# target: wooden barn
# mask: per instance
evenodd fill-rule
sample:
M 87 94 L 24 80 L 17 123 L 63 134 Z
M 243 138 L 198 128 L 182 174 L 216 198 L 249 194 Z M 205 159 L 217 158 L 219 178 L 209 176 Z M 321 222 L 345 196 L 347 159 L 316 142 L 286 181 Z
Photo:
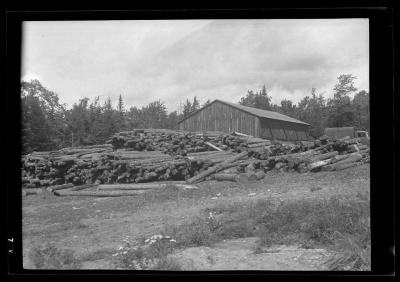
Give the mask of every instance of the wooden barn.
M 218 100 L 214 100 L 213 102 L 187 116 L 178 123 L 180 130 L 191 131 L 219 131 L 229 133 L 236 131 L 257 137 L 273 140 L 293 141 L 300 140 L 308 140 L 309 136 L 309 124 L 276 112 L 258 109 Z

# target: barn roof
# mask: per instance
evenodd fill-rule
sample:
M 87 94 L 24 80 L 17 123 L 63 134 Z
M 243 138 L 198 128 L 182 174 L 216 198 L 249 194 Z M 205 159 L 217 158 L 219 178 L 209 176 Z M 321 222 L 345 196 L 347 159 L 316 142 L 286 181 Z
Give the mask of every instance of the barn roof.
M 182 119 L 179 123 L 185 120 L 196 113 L 200 111 L 204 108 L 215 102 L 219 102 L 235 108 L 242 111 L 246 112 L 250 114 L 258 117 L 271 119 L 284 121 L 294 123 L 306 125 L 310 125 L 310 124 L 303 122 L 285 115 L 273 111 L 263 110 L 238 104 L 228 102 L 216 99 L 213 102 L 206 106 L 192 113 L 186 117 Z

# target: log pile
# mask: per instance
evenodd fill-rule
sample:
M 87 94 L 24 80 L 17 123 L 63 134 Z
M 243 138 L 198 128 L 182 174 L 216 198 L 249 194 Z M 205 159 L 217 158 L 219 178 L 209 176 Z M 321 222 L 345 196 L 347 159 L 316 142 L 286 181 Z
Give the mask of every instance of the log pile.
M 209 151 L 215 151 L 214 146 L 218 147 L 219 146 L 213 143 L 221 136 L 221 133 L 215 132 L 199 132 L 201 133 L 169 130 L 165 129 L 136 129 L 131 131 L 121 132 L 113 135 L 107 143 L 112 145 L 114 149 L 123 148 L 127 150 L 146 151 L 160 151 L 163 153 L 171 155 L 180 155 L 184 156 L 189 153 Z
M 239 153 L 247 150 L 258 152 L 263 151 L 265 147 L 272 144 L 271 141 L 235 132 L 231 134 L 226 134 L 219 132 L 211 132 L 207 131 L 201 132 L 189 132 L 160 129 L 138 129 L 130 131 L 122 132 L 113 135 L 107 143 L 112 145 L 114 149 L 124 148 L 125 150 L 148 151 L 160 151 L 166 154 L 175 155 L 180 155 L 185 156 L 191 153 L 213 151 L 222 151 L 231 150 Z
M 117 151 L 108 150 L 101 152 L 91 153 L 80 151 L 78 156 L 75 154 L 64 155 L 60 152 L 33 153 L 26 156 L 22 163 L 22 180 L 23 188 L 27 188 L 50 187 L 50 190 L 58 190 L 56 185 L 61 185 L 69 183 L 74 185 L 91 184 L 132 183 L 169 180 L 169 179 L 184 180 L 186 176 L 190 178 L 189 171 L 188 161 L 180 156 L 173 157 L 156 151 L 148 152 L 142 152 L 115 150 Z
M 262 164 L 265 171 L 274 169 L 280 171 L 291 172 L 296 171 L 302 173 L 310 171 L 313 172 L 339 170 L 369 162 L 369 153 L 370 149 L 367 145 L 363 145 L 358 138 L 351 139 L 345 138 L 336 140 L 324 137 L 309 144 L 303 144 L 299 143 L 291 146 L 283 146 L 279 144 L 273 145 L 270 149 L 271 153 Z
M 26 155 L 22 158 L 22 184 L 24 189 L 48 188 L 49 191 L 63 190 L 79 185 L 85 189 L 94 185 L 139 183 L 161 181 L 186 181 L 190 184 L 207 179 L 238 181 L 250 181 L 263 178 L 262 174 L 270 170 L 276 170 L 284 172 L 310 172 L 340 170 L 363 163 L 369 162 L 369 146 L 361 144 L 359 139 L 344 138 L 336 140 L 324 136 L 314 141 L 290 143 L 271 141 L 246 135 L 236 132 L 229 134 L 214 132 L 189 132 L 166 130 L 135 130 L 127 132 L 121 132 L 112 136 L 107 144 L 81 147 L 65 148 L 58 151 L 44 152 L 36 152 Z M 237 176 L 218 175 L 213 174 L 223 173 L 229 170 Z M 78 192 L 78 190 L 72 190 L 68 192 Z

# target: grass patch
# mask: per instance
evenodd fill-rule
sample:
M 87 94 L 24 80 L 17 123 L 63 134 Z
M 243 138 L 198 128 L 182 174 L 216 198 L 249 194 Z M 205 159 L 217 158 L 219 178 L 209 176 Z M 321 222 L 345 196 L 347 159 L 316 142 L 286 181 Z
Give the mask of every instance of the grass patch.
M 175 240 L 168 236 L 159 235 L 155 235 L 145 240 L 140 240 L 131 242 L 126 239 L 123 244 L 113 256 L 115 257 L 115 264 L 117 269 L 132 270 L 181 270 L 181 265 L 174 259 L 168 256 L 172 252 L 175 247 Z
M 82 262 L 85 261 L 94 261 L 107 258 L 115 251 L 113 250 L 108 248 L 104 248 L 104 249 L 97 250 L 93 252 L 87 254 L 81 257 L 80 259 Z
M 176 238 L 178 247 L 186 247 L 208 245 L 226 239 L 258 236 L 260 247 L 269 246 L 276 244 L 298 244 L 306 248 L 312 248 L 316 246 L 328 247 L 340 254 L 338 258 L 330 264 L 331 269 L 339 269 L 362 270 L 370 268 L 370 226 L 369 222 L 370 210 L 369 201 L 349 200 L 344 200 L 337 197 L 333 197 L 329 199 L 305 199 L 293 201 L 275 202 L 269 199 L 261 199 L 253 201 L 225 204 L 206 209 L 203 214 L 182 225 L 166 228 L 167 233 Z
M 72 250 L 64 249 L 60 249 L 50 243 L 42 247 L 35 247 L 31 249 L 29 253 L 29 257 L 33 264 L 36 269 L 79 269 L 81 266 L 81 261 L 77 258 Z

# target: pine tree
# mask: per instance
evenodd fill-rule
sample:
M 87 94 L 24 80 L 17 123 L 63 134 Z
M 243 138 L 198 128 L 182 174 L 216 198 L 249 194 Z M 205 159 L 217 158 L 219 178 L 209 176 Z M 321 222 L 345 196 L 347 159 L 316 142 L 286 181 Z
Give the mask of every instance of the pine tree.
M 183 117 L 185 117 L 189 115 L 192 111 L 193 107 L 192 108 L 192 104 L 187 98 L 186 101 L 184 105 L 183 106 Z
M 123 98 L 122 100 L 122 95 L 120 94 L 118 102 L 118 110 L 121 114 L 122 113 L 125 111 L 124 107 Z
M 191 112 L 193 112 L 199 109 L 200 109 L 200 104 L 196 96 L 195 95 L 193 101 L 192 105 Z

